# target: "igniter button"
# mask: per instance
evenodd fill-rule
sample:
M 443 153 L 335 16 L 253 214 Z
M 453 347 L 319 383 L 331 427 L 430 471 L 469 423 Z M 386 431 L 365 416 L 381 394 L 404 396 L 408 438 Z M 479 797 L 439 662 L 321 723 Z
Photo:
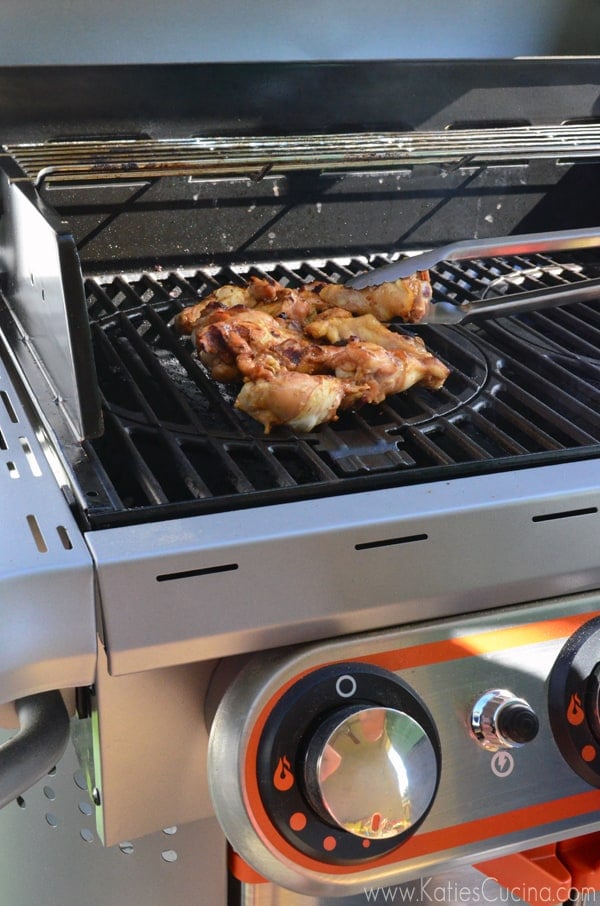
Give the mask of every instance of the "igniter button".
M 535 712 L 525 700 L 517 697 L 507 690 L 490 690 L 480 697 L 473 707 L 470 721 L 473 734 L 478 743 L 487 750 L 494 751 L 503 748 L 512 748 L 519 747 L 533 740 L 539 731 L 539 720 Z

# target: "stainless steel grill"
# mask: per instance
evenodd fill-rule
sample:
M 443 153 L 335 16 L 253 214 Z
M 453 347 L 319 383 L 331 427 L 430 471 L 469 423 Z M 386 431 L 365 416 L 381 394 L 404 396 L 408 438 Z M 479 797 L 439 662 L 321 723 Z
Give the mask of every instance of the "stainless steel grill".
M 27 787 L 51 767 L 37 747 L 25 770 L 13 755 L 10 772 L 22 794 L 0 814 L 0 850 L 11 870 L 10 906 L 49 898 L 51 865 L 69 863 L 73 836 L 89 857 L 61 881 L 65 906 L 131 899 L 132 881 L 120 877 L 133 852 L 157 855 L 162 873 L 135 873 L 141 903 L 210 897 L 212 906 L 331 906 L 332 900 L 359 906 L 370 891 L 473 864 L 512 888 L 523 866 L 545 872 L 540 902 L 561 901 L 560 890 L 598 875 L 573 837 L 585 834 L 595 854 L 600 810 L 599 597 L 600 311 L 590 292 L 600 280 L 600 261 L 594 249 L 440 262 L 431 272 L 434 300 L 455 302 L 577 286 L 588 301 L 450 326 L 393 325 L 393 330 L 419 334 L 452 371 L 439 393 L 416 387 L 301 435 L 282 427 L 269 434 L 231 405 L 239 388 L 216 383 L 170 323 L 175 313 L 216 287 L 264 276 L 292 287 L 315 280 L 344 282 L 361 271 L 461 239 L 594 227 L 598 221 L 600 149 L 597 61 L 464 62 L 29 69 L 0 75 L 0 270 L 0 483 L 12 517 L 0 521 L 0 719 L 26 713 L 28 696 L 43 713 L 46 693 L 66 729 L 65 698 L 80 771 L 74 771 L 75 835 L 56 797 L 61 772 L 29 794 Z M 355 746 L 373 743 L 359 778 L 339 799 L 354 809 L 339 821 L 327 804 L 328 742 L 334 735 L 352 780 Z M 24 883 L 12 869 L 36 802 L 55 849 L 33 858 Z M 378 899 L 412 900 L 415 885 L 379 894 Z M 357 725 L 383 717 L 391 723 L 382 737 Z M 398 781 L 394 796 L 385 795 L 390 764 Z M 175 861 L 187 884 L 168 885 Z

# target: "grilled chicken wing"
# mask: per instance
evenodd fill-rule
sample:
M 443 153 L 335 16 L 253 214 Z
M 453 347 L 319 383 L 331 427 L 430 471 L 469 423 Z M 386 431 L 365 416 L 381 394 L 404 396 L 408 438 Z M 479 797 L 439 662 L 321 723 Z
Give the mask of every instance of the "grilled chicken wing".
M 371 313 L 380 321 L 385 322 L 398 318 L 411 323 L 418 322 L 427 314 L 431 301 L 431 286 L 423 271 L 419 275 L 359 290 L 357 290 L 338 284 L 323 284 L 319 290 L 319 298 L 331 306 L 342 308 L 356 315 Z
M 191 334 L 195 325 L 208 308 L 212 307 L 220 309 L 229 308 L 239 305 L 253 305 L 255 301 L 246 288 L 230 285 L 226 285 L 219 288 L 194 305 L 187 307 L 177 314 L 173 320 L 173 326 L 178 333 L 185 335 Z
M 265 433 L 269 433 L 273 425 L 285 425 L 302 432 L 310 431 L 319 424 L 337 419 L 337 409 L 343 406 L 346 400 L 359 398 L 368 388 L 359 386 L 353 382 L 326 375 L 282 371 L 270 377 L 248 381 L 244 384 L 234 406 L 245 412 L 264 425 Z
M 173 320 L 173 325 L 178 333 L 185 335 L 191 334 L 196 326 L 213 311 L 233 308 L 241 305 L 252 309 L 257 308 L 275 317 L 279 316 L 299 326 L 306 320 L 313 316 L 319 305 L 319 299 L 316 291 L 304 288 L 294 290 L 273 281 L 251 277 L 248 286 L 225 285 L 212 292 L 197 303 L 182 310 Z
M 320 312 L 332 308 L 342 309 L 353 315 L 373 314 L 377 320 L 387 322 L 397 317 L 409 322 L 417 322 L 427 313 L 431 299 L 431 287 L 426 273 L 421 271 L 418 275 L 362 290 L 351 289 L 342 285 L 314 282 L 293 290 L 274 281 L 252 277 L 246 287 L 227 285 L 219 288 L 194 305 L 186 308 L 176 315 L 173 321 L 175 329 L 182 334 L 191 334 L 198 320 L 212 307 L 231 308 L 240 305 L 250 308 L 258 307 L 275 316 L 281 316 L 300 325 L 310 321 Z
M 448 368 L 432 355 L 427 353 L 417 356 L 401 349 L 391 350 L 385 349 L 374 343 L 356 340 L 350 340 L 347 345 L 341 347 L 331 362 L 337 377 L 368 386 L 368 391 L 362 394 L 361 401 L 365 403 L 380 403 L 389 395 L 405 391 L 419 382 L 432 389 L 439 389 L 448 375 Z
M 322 313 L 305 325 L 304 330 L 307 335 L 315 340 L 324 341 L 333 344 L 339 344 L 354 338 L 369 342 L 376 343 L 386 349 L 398 349 L 412 352 L 419 354 L 425 351 L 425 346 L 421 338 L 408 336 L 391 330 L 377 320 L 374 315 L 370 314 L 355 316 L 341 309 L 335 308 Z

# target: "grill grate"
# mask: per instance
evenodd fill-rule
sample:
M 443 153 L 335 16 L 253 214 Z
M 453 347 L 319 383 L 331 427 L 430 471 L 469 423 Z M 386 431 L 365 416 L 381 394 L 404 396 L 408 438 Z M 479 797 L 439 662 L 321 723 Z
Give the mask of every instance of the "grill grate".
M 367 266 L 364 259 L 354 258 L 232 268 L 114 275 L 85 281 L 99 381 L 104 400 L 105 433 L 84 446 L 98 480 L 92 491 L 83 487 L 90 525 L 94 527 L 343 492 L 521 466 L 600 452 L 600 310 L 591 303 L 579 303 L 551 310 L 461 327 L 414 327 L 432 351 L 448 364 L 452 372 L 445 386 L 437 393 L 420 388 L 388 398 L 383 404 L 341 414 L 340 419 L 299 437 L 285 427 L 265 436 L 260 425 L 231 407 L 239 388 L 216 384 L 206 373 L 186 342 L 176 338 L 168 323 L 180 309 L 219 284 L 246 282 L 250 275 L 267 276 L 292 285 L 319 279 L 342 281 Z M 434 298 L 463 299 L 584 280 L 595 275 L 596 266 L 538 255 L 441 265 L 432 274 Z M 391 260 L 383 255 L 368 260 L 373 267 Z

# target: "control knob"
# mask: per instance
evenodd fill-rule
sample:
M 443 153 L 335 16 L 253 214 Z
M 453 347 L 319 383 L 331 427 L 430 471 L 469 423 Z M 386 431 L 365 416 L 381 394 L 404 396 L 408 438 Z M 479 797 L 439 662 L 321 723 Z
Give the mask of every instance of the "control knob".
M 256 755 L 256 772 L 262 804 L 271 824 L 286 841 L 304 855 L 329 864 L 348 865 L 377 860 L 399 847 L 421 826 L 433 804 L 440 779 L 441 755 L 437 730 L 431 714 L 415 692 L 395 674 L 369 663 L 340 662 L 311 671 L 292 684 L 275 704 L 263 724 Z
M 548 703 L 551 728 L 559 750 L 572 769 L 590 785 L 600 788 L 600 618 L 596 616 L 584 623 L 567 639 L 556 660 L 550 675 L 548 687 Z
M 437 787 L 437 753 L 429 735 L 415 718 L 397 708 L 356 704 L 336 711 L 323 721 L 312 737 L 307 748 L 304 772 L 306 791 L 312 806 L 323 820 L 357 836 L 368 839 L 392 838 L 405 833 L 421 819 L 431 805 Z

